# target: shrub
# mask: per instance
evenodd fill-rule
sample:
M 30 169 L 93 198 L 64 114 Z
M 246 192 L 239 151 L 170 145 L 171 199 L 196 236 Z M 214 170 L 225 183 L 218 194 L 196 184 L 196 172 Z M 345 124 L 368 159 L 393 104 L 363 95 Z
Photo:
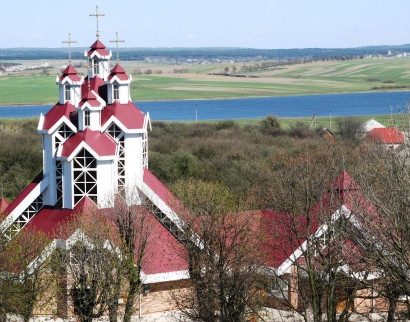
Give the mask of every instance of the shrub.
M 267 117 L 261 120 L 261 127 L 262 129 L 279 128 L 281 127 L 279 119 L 276 115 L 268 115 Z
M 219 121 L 216 125 L 216 130 L 229 129 L 235 126 L 235 122 L 232 120 L 222 120 L 224 121 Z

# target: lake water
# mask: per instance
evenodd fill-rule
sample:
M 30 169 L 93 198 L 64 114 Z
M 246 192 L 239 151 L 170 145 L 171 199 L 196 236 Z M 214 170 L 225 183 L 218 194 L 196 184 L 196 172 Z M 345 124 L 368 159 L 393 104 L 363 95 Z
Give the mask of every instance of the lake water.
M 259 118 L 272 114 L 282 117 L 312 117 L 315 111 L 318 117 L 323 116 L 346 116 L 388 114 L 397 114 L 406 109 L 406 103 L 410 101 L 410 92 L 405 91 L 401 92 L 386 92 L 343 94 L 315 95 L 303 96 L 289 96 L 258 98 L 211 100 L 156 101 L 133 102 L 145 113 L 149 111 L 151 120 L 168 120 L 179 121 L 196 120 L 196 114 L 198 120 L 238 119 L 243 118 Z M 53 105 L 35 105 L 31 106 L 0 106 L 0 118 L 16 118 L 39 117 L 40 113 L 46 114 Z

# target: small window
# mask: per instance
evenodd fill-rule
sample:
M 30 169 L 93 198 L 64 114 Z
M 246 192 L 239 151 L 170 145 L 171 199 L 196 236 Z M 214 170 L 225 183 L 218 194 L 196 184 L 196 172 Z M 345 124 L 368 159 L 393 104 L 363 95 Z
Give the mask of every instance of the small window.
M 271 279 L 270 288 L 270 294 L 278 298 L 287 298 L 288 294 L 288 280 L 280 278 L 281 277 L 274 277 Z
M 90 111 L 84 111 L 84 125 L 85 127 L 90 126 Z
M 65 85 L 65 99 L 66 101 L 70 101 L 71 99 L 71 90 L 69 85 Z
M 113 99 L 115 100 L 119 100 L 119 86 L 118 84 L 114 84 L 113 87 Z
M 98 75 L 99 73 L 99 62 L 96 58 L 94 61 L 93 59 L 94 74 L 94 75 Z

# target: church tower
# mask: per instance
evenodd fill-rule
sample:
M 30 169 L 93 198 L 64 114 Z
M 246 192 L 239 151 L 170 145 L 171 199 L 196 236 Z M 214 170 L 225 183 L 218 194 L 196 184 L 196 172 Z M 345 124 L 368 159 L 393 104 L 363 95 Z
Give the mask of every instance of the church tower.
M 44 166 L 44 176 L 48 178 L 49 183 L 43 194 L 43 204 L 52 206 L 58 203 L 64 208 L 73 209 L 85 195 L 99 207 L 110 206 L 116 193 L 127 195 L 131 202 L 138 203 L 138 196 L 135 191 L 136 181 L 142 179 L 143 170 L 148 167 L 147 133 L 151 126 L 149 116 L 144 114 L 132 103 L 130 95 L 130 85 L 132 80 L 118 62 L 110 71 L 109 62 L 112 55 L 98 38 L 85 55 L 89 65 L 88 75 L 85 79 L 79 76 L 74 67 L 70 64 L 56 81 L 59 88 L 59 102 L 44 116 L 40 117 L 38 132 L 43 135 Z

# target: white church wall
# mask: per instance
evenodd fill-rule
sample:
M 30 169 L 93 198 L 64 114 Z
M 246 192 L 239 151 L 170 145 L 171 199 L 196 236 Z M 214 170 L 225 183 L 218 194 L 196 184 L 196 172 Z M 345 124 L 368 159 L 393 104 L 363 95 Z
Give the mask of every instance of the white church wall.
M 125 147 L 125 161 L 126 169 L 125 167 L 126 179 L 126 187 L 136 187 L 136 180 L 142 178 L 142 143 L 141 145 L 142 138 L 142 134 L 138 133 L 132 134 L 125 134 L 125 141 L 124 139 Z
M 114 174 L 115 169 L 113 160 L 107 160 L 101 161 L 100 159 L 97 163 L 97 182 L 98 190 L 97 203 L 100 208 L 104 208 L 109 207 L 113 202 L 115 181 L 114 183 L 115 176 L 115 172 Z
M 55 173 L 54 140 L 52 135 L 43 135 L 43 168 L 44 174 L 48 176 L 49 180 L 49 184 L 48 188 L 44 192 L 44 204 L 53 206 L 56 202 L 55 181 Z
M 74 207 L 73 194 L 73 171 L 71 166 L 71 162 L 65 161 L 63 163 L 63 171 L 64 175 L 63 184 L 63 208 L 67 208 L 71 209 Z

